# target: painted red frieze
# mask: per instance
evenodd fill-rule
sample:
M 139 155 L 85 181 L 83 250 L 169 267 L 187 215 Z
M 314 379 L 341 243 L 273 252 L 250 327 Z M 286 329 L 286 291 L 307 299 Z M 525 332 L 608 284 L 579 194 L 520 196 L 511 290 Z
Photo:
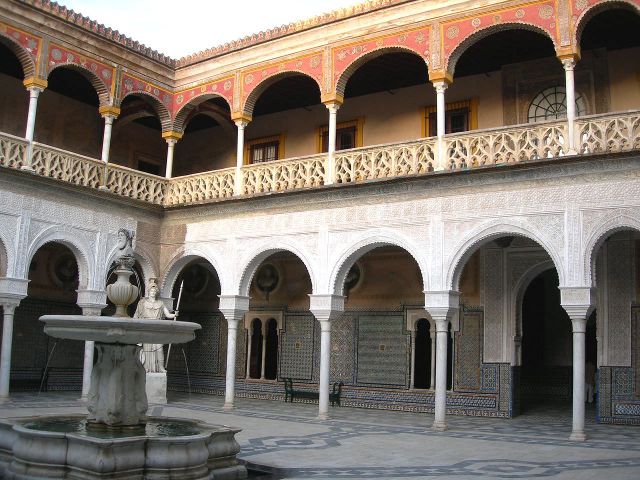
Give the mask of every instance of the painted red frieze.
M 514 23 L 532 25 L 546 31 L 555 44 L 558 44 L 557 21 L 556 5 L 554 1 L 546 1 L 513 7 L 509 9 L 497 10 L 442 24 L 441 39 L 443 47 L 445 60 L 444 64 L 448 66 L 451 55 L 463 41 L 476 32 L 495 25 Z
M 12 41 L 19 45 L 35 59 L 39 56 L 41 45 L 41 39 L 35 36 L 4 23 L 0 22 L 0 35 L 10 38 Z
M 322 54 L 318 52 L 313 54 L 284 61 L 266 66 L 243 73 L 241 80 L 242 84 L 242 100 L 244 102 L 253 90 L 264 80 L 274 75 L 285 72 L 299 72 L 310 76 L 317 82 L 319 86 L 322 85 L 323 68 L 322 63 Z
M 146 94 L 154 98 L 164 105 L 167 111 L 171 112 L 173 104 L 173 94 L 167 90 L 126 73 L 123 73 L 120 91 L 120 101 L 129 94 L 136 93 L 141 93 Z
M 173 97 L 173 106 L 172 111 L 175 117 L 180 110 L 182 108 L 195 98 L 205 95 L 217 95 L 224 98 L 228 103 L 231 109 L 233 104 L 234 80 L 236 80 L 232 77 L 222 79 L 211 82 L 176 93 Z
M 576 26 L 580 23 L 585 13 L 587 13 L 591 8 L 597 4 L 602 3 L 602 0 L 572 0 L 571 6 L 572 8 L 572 17 L 573 25 Z M 630 4 L 635 5 L 640 8 L 640 0 L 627 0 L 624 2 Z
M 113 93 L 115 86 L 115 67 L 103 63 L 79 53 L 52 43 L 49 47 L 47 67 L 49 72 L 60 65 L 75 65 L 88 71 L 94 74 L 99 81 L 105 85 L 107 92 Z
M 357 43 L 336 47 L 332 49 L 332 68 L 335 83 L 350 65 L 359 58 L 376 50 L 395 47 L 410 50 L 415 52 L 426 60 L 429 58 L 429 27 L 422 28 L 404 32 L 397 32 L 392 35 L 383 36 Z

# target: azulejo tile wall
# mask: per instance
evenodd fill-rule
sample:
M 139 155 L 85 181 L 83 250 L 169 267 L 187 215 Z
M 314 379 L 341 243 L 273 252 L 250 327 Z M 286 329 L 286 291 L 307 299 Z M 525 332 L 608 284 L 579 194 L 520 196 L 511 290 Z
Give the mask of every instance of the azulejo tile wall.
M 84 346 L 83 342 L 69 340 L 57 340 L 46 335 L 43 330 L 43 324 L 38 320 L 40 316 L 48 314 L 80 315 L 83 311 L 75 304 L 64 303 L 27 297 L 21 303 L 15 312 L 12 355 L 11 379 L 10 390 L 38 390 L 48 357 L 52 356 L 50 362 L 43 388 L 49 390 L 80 390 L 82 383 L 82 373 L 84 357 Z
M 640 364 L 640 306 L 635 305 L 631 307 L 632 330 L 631 346 L 632 350 L 632 362 L 631 367 L 613 366 L 601 366 L 598 370 L 598 418 L 601 423 L 631 424 L 640 425 L 640 374 L 639 370 Z
M 342 404 L 357 407 L 410 411 L 419 413 L 432 412 L 434 407 L 434 394 L 433 390 L 409 389 L 411 366 L 411 335 L 407 330 L 404 309 L 386 311 L 348 311 L 332 323 L 331 382 L 344 381 Z M 461 329 L 455 336 L 456 368 L 454 374 L 455 389 L 447 394 L 447 406 L 449 413 L 480 416 L 507 417 L 512 415 L 514 371 L 509 364 L 493 363 L 482 364 L 482 354 L 484 313 L 480 307 L 464 307 L 461 313 Z M 318 323 L 308 311 L 285 311 L 283 328 L 279 333 L 279 362 L 278 381 L 268 381 L 237 379 L 236 392 L 238 397 L 273 399 L 284 399 L 284 392 L 281 377 L 292 377 L 302 389 L 317 389 L 319 370 L 320 331 Z M 224 357 L 226 353 L 226 322 L 214 314 L 191 317 L 203 326 L 195 341 L 185 347 L 189 368 L 190 391 L 223 395 L 224 391 Z M 186 370 L 181 352 L 170 360 L 169 377 L 169 389 L 188 390 Z M 238 363 L 238 376 L 243 378 L 246 353 L 246 346 L 240 334 L 238 349 L 244 356 Z

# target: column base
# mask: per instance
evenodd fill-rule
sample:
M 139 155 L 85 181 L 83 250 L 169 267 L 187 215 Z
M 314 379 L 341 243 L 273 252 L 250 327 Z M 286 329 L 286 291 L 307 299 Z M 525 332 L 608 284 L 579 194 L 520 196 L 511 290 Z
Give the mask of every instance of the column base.
M 8 396 L 0 396 L 0 404 L 2 404 L 10 401 L 10 397 Z
M 28 166 L 24 165 L 20 167 L 20 170 L 23 171 L 30 173 L 35 173 L 35 170 L 30 166 Z
M 446 422 L 444 422 L 434 421 L 433 426 L 432 424 L 432 429 L 438 432 L 443 432 L 447 430 L 448 428 Z
M 110 191 L 110 190 L 107 186 L 103 185 L 100 185 L 98 188 L 98 190 L 103 191 Z
M 228 411 L 234 410 L 235 409 L 235 405 L 233 403 L 225 402 L 223 406 L 223 410 Z
M 578 151 L 575 149 L 569 149 L 566 153 L 566 155 L 571 156 L 578 155 Z
M 319 413 L 316 418 L 316 419 L 324 421 L 327 420 L 329 420 L 329 414 L 327 413 Z
M 586 434 L 583 432 L 572 432 L 569 438 L 569 440 L 574 441 L 579 441 L 581 442 L 586 440 L 587 438 Z

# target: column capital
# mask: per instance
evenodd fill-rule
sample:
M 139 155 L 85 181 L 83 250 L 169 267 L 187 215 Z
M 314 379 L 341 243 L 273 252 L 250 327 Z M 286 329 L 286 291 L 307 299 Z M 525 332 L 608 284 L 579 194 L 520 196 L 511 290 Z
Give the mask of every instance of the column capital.
M 340 94 L 336 93 L 321 93 L 321 103 L 322 103 L 329 108 L 329 105 L 334 105 L 341 106 L 344 102 L 344 96 Z
M 581 59 L 581 55 L 579 47 L 565 47 L 563 48 L 556 49 L 556 55 L 563 65 L 566 65 L 565 61 L 574 65 Z
M 4 300 L 5 298 L 8 303 L 12 299 L 17 300 L 18 302 L 27 296 L 27 292 L 29 280 L 28 279 L 8 277 L 0 278 L 0 299 Z
M 235 323 L 236 329 L 239 321 L 243 319 L 245 314 L 249 309 L 249 305 L 250 297 L 237 295 L 218 295 L 219 299 L 219 310 L 224 316 L 230 327 L 233 322 Z
M 345 297 L 340 295 L 324 294 L 310 294 L 310 307 L 309 309 L 316 319 L 322 324 L 325 322 L 329 322 L 341 315 L 344 310 Z
M 438 84 L 444 84 L 444 89 L 453 82 L 453 75 L 445 70 L 437 70 L 433 71 L 429 71 L 429 81 L 435 86 Z
M 445 290 L 443 291 L 424 291 L 425 297 L 425 309 L 436 323 L 437 324 L 441 321 L 447 323 L 450 318 L 459 308 L 459 303 L 460 293 L 452 290 Z
M 242 112 L 235 112 L 231 114 L 231 119 L 238 127 L 240 122 L 241 123 L 245 126 L 251 122 L 253 117 Z
M 122 110 L 118 107 L 113 106 L 109 105 L 104 105 L 106 106 L 101 106 L 99 107 L 99 111 L 100 115 L 104 118 L 110 117 L 113 119 L 117 118 L 120 114 Z
M 32 89 L 37 90 L 41 92 L 48 87 L 48 81 L 45 79 L 43 79 L 33 76 L 24 79 L 23 84 L 26 88 L 30 90 Z
M 107 295 L 105 290 L 78 289 L 77 292 L 77 304 L 83 311 L 83 315 L 91 315 L 100 316 L 101 310 L 107 306 Z M 85 313 L 85 311 L 89 312 L 90 311 L 94 313 Z
M 173 141 L 174 144 L 183 137 L 183 133 L 174 131 L 164 131 L 166 132 L 162 132 L 162 138 L 163 138 L 168 142 Z
M 564 308 L 571 320 L 586 320 L 589 316 L 595 307 L 594 301 L 596 297 L 595 289 L 591 287 L 559 287 L 561 295 L 561 306 Z

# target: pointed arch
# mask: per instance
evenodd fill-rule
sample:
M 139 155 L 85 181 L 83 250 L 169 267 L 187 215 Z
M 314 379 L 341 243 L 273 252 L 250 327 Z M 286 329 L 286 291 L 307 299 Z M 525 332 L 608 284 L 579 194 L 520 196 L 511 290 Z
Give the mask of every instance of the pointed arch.
M 84 77 L 92 86 L 96 92 L 99 102 L 99 106 L 109 106 L 111 103 L 111 94 L 108 87 L 105 84 L 96 74 L 89 69 L 76 64 L 68 62 L 70 63 L 64 63 L 56 64 L 48 73 L 47 78 L 49 78 L 52 72 L 62 68 L 66 68 L 75 71 Z
M 67 226 L 57 225 L 53 225 L 39 232 L 31 242 L 27 250 L 26 259 L 23 272 L 16 272 L 17 276 L 21 278 L 28 278 L 30 264 L 37 251 L 43 246 L 48 243 L 59 243 L 69 248 L 75 257 L 78 267 L 79 282 L 78 289 L 86 289 L 90 287 L 95 279 L 95 265 L 88 260 L 95 257 L 92 247 L 89 244 L 84 238 L 81 232 Z
M 468 233 L 453 250 L 454 254 L 450 258 L 444 284 L 446 289 L 458 291 L 460 279 L 465 266 L 471 255 L 483 245 L 502 236 L 519 236 L 527 238 L 535 242 L 544 249 L 551 259 L 558 273 L 560 285 L 564 285 L 567 276 L 563 267 L 562 256 L 549 242 L 523 222 L 515 220 L 512 224 L 503 223 L 503 219 L 482 225 Z
M 640 15 L 640 2 L 629 0 L 603 0 L 592 5 L 586 7 L 578 16 L 575 22 L 575 25 L 573 41 L 575 45 L 579 47 L 581 43 L 581 36 L 586 26 L 593 17 L 607 10 L 620 8 L 631 12 Z
M 143 91 L 130 91 L 120 99 L 119 105 L 121 105 L 125 98 L 132 96 L 140 96 L 151 105 L 160 122 L 163 132 L 168 131 L 172 131 L 173 125 L 170 113 L 166 106 L 155 97 L 147 92 Z
M 445 60 L 444 64 L 445 70 L 454 76 L 456 66 L 459 60 L 465 52 L 474 44 L 483 39 L 488 37 L 497 32 L 511 30 L 527 30 L 539 34 L 550 41 L 555 49 L 557 49 L 556 39 L 551 36 L 546 30 L 536 25 L 524 22 L 510 22 L 508 23 L 495 24 L 482 28 L 476 30 L 457 44 Z
M 357 238 L 345 249 L 339 254 L 337 262 L 331 268 L 327 286 L 329 294 L 342 295 L 344 290 L 344 283 L 350 269 L 357 260 L 367 253 L 376 248 L 387 246 L 393 246 L 401 248 L 407 252 L 417 263 L 422 277 L 423 286 L 423 290 L 428 290 L 428 271 L 425 259 L 420 254 L 420 249 L 407 238 L 402 235 L 391 230 L 384 229 L 376 232 L 368 232 Z
M 411 48 L 396 46 L 386 46 L 377 48 L 370 51 L 366 54 L 356 58 L 347 66 L 336 80 L 334 87 L 336 92 L 339 96 L 344 97 L 345 92 L 348 81 L 357 70 L 365 64 L 372 60 L 385 54 L 401 52 L 402 53 L 408 53 L 414 55 L 425 63 L 425 73 L 428 73 L 428 62 L 426 58 Z
M 30 52 L 13 40 L 7 33 L 0 30 L 0 42 L 10 50 L 17 58 L 22 68 L 24 78 L 32 77 L 36 75 L 36 65 L 33 57 Z
M 596 261 L 598 252 L 606 240 L 612 235 L 621 231 L 628 230 L 633 230 L 640 233 L 640 219 L 633 217 L 624 211 L 611 216 L 607 215 L 604 220 L 594 228 L 592 232 L 584 241 L 584 247 L 583 266 L 582 270 L 583 276 L 583 285 L 596 286 Z
M 286 77 L 295 76 L 303 76 L 313 80 L 317 87 L 319 96 L 322 94 L 322 87 L 316 78 L 303 71 L 291 69 L 279 72 L 264 78 L 250 91 L 241 108 L 243 114 L 249 117 L 253 115 L 255 105 L 259 97 L 271 86 Z
M 252 280 L 259 266 L 270 256 L 276 253 L 283 252 L 288 252 L 296 256 L 305 266 L 311 282 L 312 289 L 311 293 L 316 292 L 317 284 L 314 263 L 310 254 L 305 247 L 297 242 L 290 239 L 271 239 L 263 242 L 248 253 L 240 263 L 239 276 L 235 285 L 238 290 L 233 290 L 241 296 L 248 296 Z

